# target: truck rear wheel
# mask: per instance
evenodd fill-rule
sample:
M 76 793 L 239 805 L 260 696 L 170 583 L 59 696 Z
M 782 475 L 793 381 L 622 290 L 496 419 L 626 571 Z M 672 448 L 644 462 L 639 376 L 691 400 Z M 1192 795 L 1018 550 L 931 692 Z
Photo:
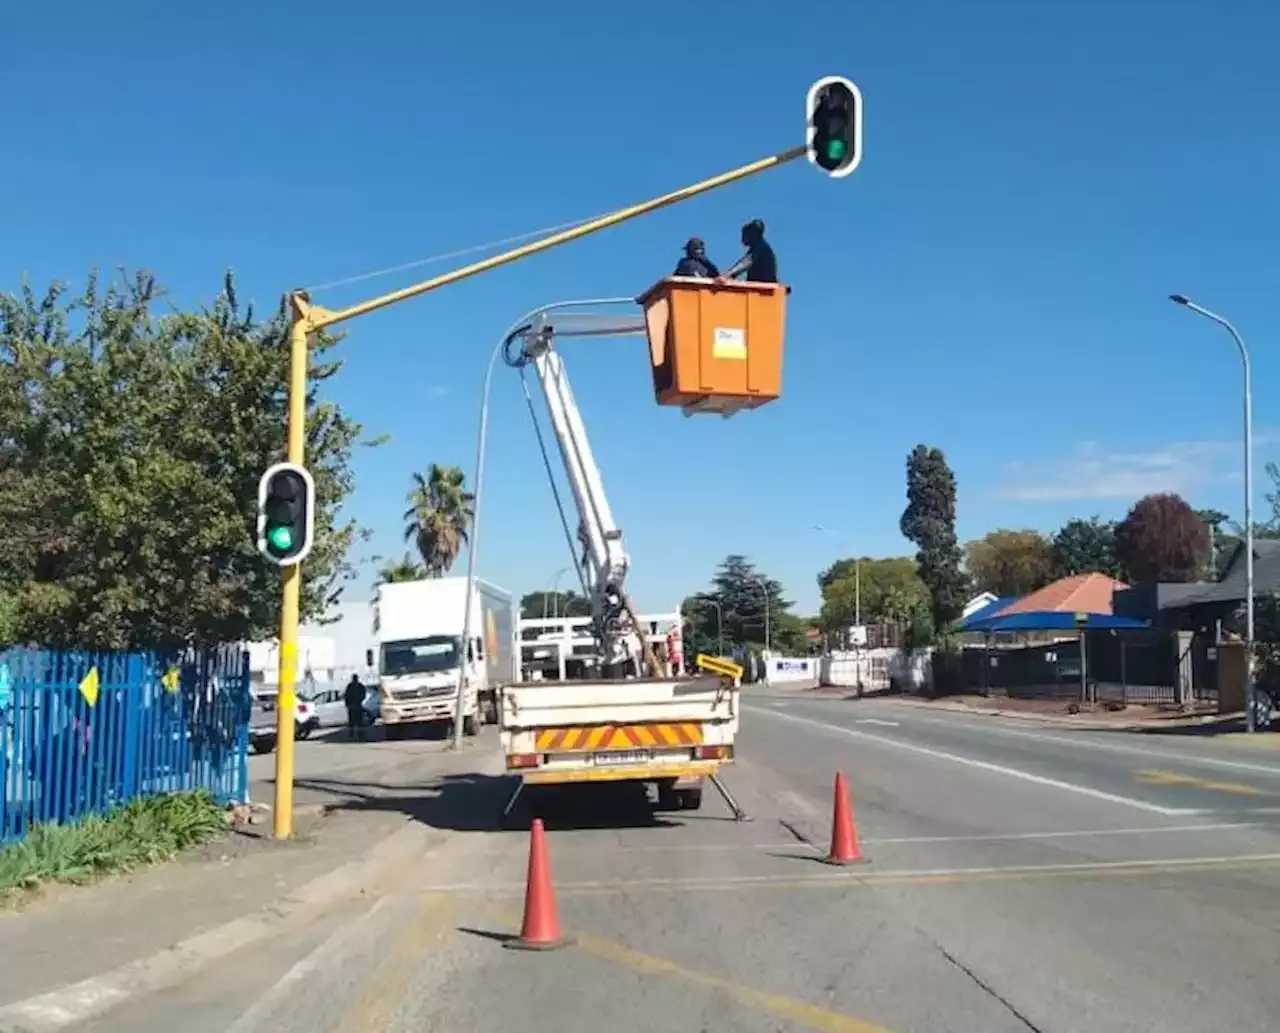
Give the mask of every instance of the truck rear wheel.
M 656 806 L 657 810 L 672 811 L 682 809 L 682 802 L 679 792 L 675 789 L 676 784 L 674 779 L 664 779 L 656 783 L 657 795 Z
M 480 716 L 479 713 L 465 716 L 463 722 L 463 732 L 466 737 L 474 737 L 479 733 L 480 723 Z
M 679 800 L 679 809 L 693 811 L 699 810 L 702 804 L 702 787 L 697 787 L 693 788 L 676 790 Z

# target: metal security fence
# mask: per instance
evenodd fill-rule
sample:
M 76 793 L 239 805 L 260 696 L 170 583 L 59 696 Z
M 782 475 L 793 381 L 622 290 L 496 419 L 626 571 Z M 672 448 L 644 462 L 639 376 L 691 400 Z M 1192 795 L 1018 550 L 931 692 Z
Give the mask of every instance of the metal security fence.
M 247 788 L 247 734 L 250 702 L 248 653 L 234 645 L 171 654 L 86 652 L 15 648 L 0 653 L 0 843 L 20 840 L 34 823 L 69 823 L 89 815 L 106 812 L 137 797 L 205 788 L 221 802 L 245 799 Z

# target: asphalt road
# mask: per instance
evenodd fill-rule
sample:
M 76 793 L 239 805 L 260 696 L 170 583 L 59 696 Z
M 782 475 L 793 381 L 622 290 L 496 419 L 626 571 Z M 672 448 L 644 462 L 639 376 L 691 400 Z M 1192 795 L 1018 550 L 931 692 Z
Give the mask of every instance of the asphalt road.
M 1186 1033 L 1270 1031 L 1280 1010 L 1280 755 L 1240 750 L 1186 737 L 1042 729 L 989 718 L 928 714 L 889 702 L 755 697 L 748 698 L 738 762 L 726 780 L 755 820 L 736 824 L 710 792 L 700 813 L 653 814 L 645 802 L 619 794 L 531 801 L 546 820 L 561 922 L 575 945 L 549 954 L 511 951 L 501 941 L 519 927 L 528 832 L 495 828 L 509 785 L 491 774 L 446 778 L 396 802 L 422 820 L 457 831 L 409 884 L 390 886 L 181 986 L 121 1009 L 89 1028 L 101 1033 L 305 1031 L 524 1030 L 569 1033 L 640 1029 L 700 1033 L 819 1030 L 841 1033 L 1003 1033 L 1009 1031 Z M 837 869 L 820 863 L 829 831 L 832 778 L 838 769 L 848 775 L 867 865 Z

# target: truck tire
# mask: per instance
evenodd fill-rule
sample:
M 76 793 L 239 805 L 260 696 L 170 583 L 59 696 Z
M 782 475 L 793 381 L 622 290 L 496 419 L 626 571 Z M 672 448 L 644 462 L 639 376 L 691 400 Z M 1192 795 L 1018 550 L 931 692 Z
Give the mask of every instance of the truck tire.
M 276 744 L 276 740 L 274 736 L 253 739 L 252 746 L 253 752 L 260 755 L 272 752 Z
M 402 726 L 397 724 L 389 724 L 384 726 L 386 739 L 394 741 L 402 739 L 404 730 Z
M 481 719 L 480 712 L 474 714 L 465 716 L 463 722 L 463 732 L 466 737 L 474 737 L 479 734 Z
M 679 809 L 693 811 L 699 810 L 702 804 L 702 787 L 693 788 L 678 790 L 679 802 Z
M 485 724 L 495 725 L 498 723 L 498 711 L 496 699 L 490 698 L 484 702 L 482 709 L 482 719 Z
M 675 779 L 665 779 L 656 783 L 657 796 L 656 809 L 664 811 L 673 811 L 681 809 L 683 805 L 681 797 L 675 787 Z

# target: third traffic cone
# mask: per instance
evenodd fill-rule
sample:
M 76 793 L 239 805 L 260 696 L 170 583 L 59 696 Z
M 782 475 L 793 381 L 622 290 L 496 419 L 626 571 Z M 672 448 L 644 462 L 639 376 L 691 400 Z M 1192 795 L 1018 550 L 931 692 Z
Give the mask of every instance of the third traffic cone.
M 847 865 L 864 861 L 850 803 L 847 779 L 842 770 L 835 775 L 832 833 L 830 852 L 826 859 L 827 863 L 835 865 Z
M 507 946 L 520 949 L 548 950 L 566 946 L 569 941 L 561 934 L 547 856 L 543 821 L 535 817 L 532 823 L 524 915 L 519 937 L 507 942 Z

